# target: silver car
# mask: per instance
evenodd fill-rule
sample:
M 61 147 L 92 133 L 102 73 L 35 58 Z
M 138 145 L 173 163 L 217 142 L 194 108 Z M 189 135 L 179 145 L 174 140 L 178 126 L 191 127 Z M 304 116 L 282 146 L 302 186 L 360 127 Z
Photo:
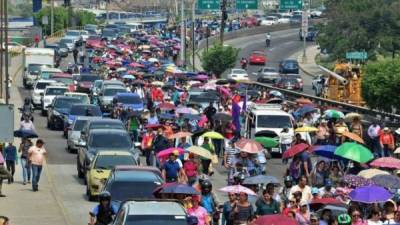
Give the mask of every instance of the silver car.
M 258 82 L 262 82 L 273 83 L 276 79 L 280 78 L 280 75 L 276 68 L 269 67 L 264 67 L 257 72 L 259 73 L 256 73 L 252 74 L 257 76 L 257 80 Z
M 84 127 L 86 124 L 91 118 L 91 117 L 82 116 L 78 116 L 76 120 L 73 123 L 68 129 L 67 149 L 70 153 L 74 151 L 75 153 L 77 150 L 77 144 L 78 144 L 81 137 L 81 132 Z

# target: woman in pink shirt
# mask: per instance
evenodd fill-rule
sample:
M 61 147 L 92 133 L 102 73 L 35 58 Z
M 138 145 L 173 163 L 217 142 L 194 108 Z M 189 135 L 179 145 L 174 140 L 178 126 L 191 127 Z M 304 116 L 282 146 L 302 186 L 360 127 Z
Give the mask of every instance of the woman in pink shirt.
M 192 207 L 187 210 L 188 215 L 197 217 L 198 221 L 198 225 L 210 225 L 210 222 L 208 214 L 206 209 L 199 205 L 200 200 L 200 196 L 196 195 L 192 196 Z
M 40 139 L 38 139 L 35 146 L 30 147 L 28 151 L 29 159 L 30 162 L 32 166 L 32 187 L 33 191 L 38 191 L 38 184 L 39 182 L 42 169 L 45 159 L 45 154 L 46 156 L 47 152 L 43 146 L 44 146 L 44 142 Z

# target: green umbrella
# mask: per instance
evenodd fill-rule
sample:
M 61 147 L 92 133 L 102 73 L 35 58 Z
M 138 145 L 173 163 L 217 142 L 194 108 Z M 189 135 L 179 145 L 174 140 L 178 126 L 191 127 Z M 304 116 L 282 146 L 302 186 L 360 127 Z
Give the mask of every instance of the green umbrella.
M 255 140 L 256 141 L 263 145 L 265 148 L 269 148 L 276 147 L 279 143 L 276 139 L 268 137 L 256 137 Z
M 203 137 L 207 137 L 211 139 L 224 139 L 224 136 L 221 134 L 217 132 L 213 131 L 208 131 L 210 132 L 207 132 L 201 135 Z
M 331 110 L 326 110 L 324 114 L 326 116 L 324 117 L 337 119 L 341 118 L 344 118 L 344 114 L 341 112 L 336 110 L 330 109 Z
M 362 145 L 352 142 L 345 142 L 337 148 L 334 154 L 353 161 L 361 163 L 365 163 L 373 159 L 374 157 L 370 150 L 365 147 Z

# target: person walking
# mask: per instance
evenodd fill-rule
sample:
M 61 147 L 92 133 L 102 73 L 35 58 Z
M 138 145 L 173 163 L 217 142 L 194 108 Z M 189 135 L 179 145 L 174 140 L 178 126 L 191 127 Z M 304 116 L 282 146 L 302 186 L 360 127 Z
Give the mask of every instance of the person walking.
M 6 195 L 2 194 L 2 184 L 4 179 L 10 179 L 11 175 L 5 167 L 5 160 L 3 156 L 1 150 L 0 153 L 0 197 L 6 197 Z
M 382 151 L 381 152 L 381 157 L 388 157 L 392 155 L 393 151 L 395 148 L 395 144 L 394 137 L 389 128 L 387 127 L 386 126 L 383 130 L 383 131 L 379 136 L 379 140 L 381 147 Z
M 76 46 L 75 46 L 72 51 L 73 55 L 74 63 L 76 66 L 78 62 L 78 55 L 79 51 Z
M 9 184 L 14 182 L 15 166 L 18 162 L 17 157 L 17 150 L 15 146 L 10 142 L 8 146 L 4 149 L 4 156 L 6 163 L 7 170 L 10 172 L 11 176 L 11 177 L 8 181 Z
M 44 147 L 44 143 L 42 139 L 38 139 L 35 146 L 30 147 L 28 151 L 29 157 L 29 159 L 32 165 L 32 188 L 34 192 L 38 191 L 38 185 L 40 178 L 40 177 L 42 170 L 43 165 L 45 161 L 45 156 L 47 152 Z
M 33 145 L 30 139 L 24 138 L 20 144 L 18 152 L 22 153 L 21 154 L 21 162 L 23 181 L 23 185 L 26 185 L 26 183 L 30 183 L 31 173 L 31 165 L 29 161 L 29 152 L 28 154 L 29 148 Z

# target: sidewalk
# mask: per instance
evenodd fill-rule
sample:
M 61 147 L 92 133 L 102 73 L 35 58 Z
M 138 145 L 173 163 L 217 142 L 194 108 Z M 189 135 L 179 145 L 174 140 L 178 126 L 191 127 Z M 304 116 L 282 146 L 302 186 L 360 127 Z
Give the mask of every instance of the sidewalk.
M 4 215 L 10 218 L 12 224 L 17 225 L 29 225 L 33 224 L 48 225 L 65 225 L 70 224 L 67 220 L 63 209 L 64 209 L 58 198 L 50 175 L 47 166 L 44 166 L 40 179 L 39 192 L 32 192 L 32 188 L 30 184 L 22 185 L 22 169 L 19 161 L 18 163 L 14 177 L 15 183 L 8 185 L 7 181 L 3 181 L 3 189 L 2 191 L 7 197 L 0 199 L 0 215 Z M 12 66 L 10 68 L 10 74 L 13 78 L 13 84 L 10 91 L 10 103 L 14 105 L 15 110 L 14 119 L 14 123 L 15 129 L 18 129 L 20 115 L 17 109 L 19 107 L 23 104 L 23 99 L 18 89 L 22 83 L 21 70 L 22 56 L 18 56 L 13 58 Z M 20 143 L 20 139 L 15 137 L 14 142 L 15 146 L 18 147 Z
M 306 58 L 304 61 L 303 56 L 303 52 L 302 50 L 296 53 L 295 53 L 293 58 L 297 58 L 298 63 L 299 61 L 299 66 L 302 71 L 306 74 L 310 76 L 315 77 L 320 74 L 322 73 L 322 72 L 316 63 L 315 59 L 318 54 L 319 54 L 320 50 L 319 50 L 317 45 L 311 45 L 313 46 L 308 46 L 306 49 Z

